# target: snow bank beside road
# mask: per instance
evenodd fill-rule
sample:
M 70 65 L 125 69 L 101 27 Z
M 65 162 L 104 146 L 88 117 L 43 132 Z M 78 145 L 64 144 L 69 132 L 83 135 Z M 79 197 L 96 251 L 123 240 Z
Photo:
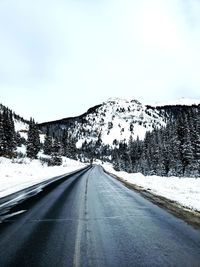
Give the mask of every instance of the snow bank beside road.
M 140 173 L 131 173 L 131 174 L 124 172 L 118 172 L 113 169 L 111 165 L 104 164 L 103 166 L 105 170 L 117 176 L 130 183 L 141 187 L 155 194 L 177 202 L 186 207 L 191 209 L 200 211 L 200 178 L 170 177 L 150 176 L 145 176 Z
M 63 158 L 63 166 L 58 166 L 48 167 L 41 164 L 39 160 L 34 160 L 30 161 L 29 159 L 24 159 L 24 164 L 14 163 L 8 159 L 0 157 L 0 198 L 18 191 L 33 185 L 49 179 L 54 177 L 69 173 L 78 169 L 85 167 L 87 165 L 77 161 L 65 158 Z

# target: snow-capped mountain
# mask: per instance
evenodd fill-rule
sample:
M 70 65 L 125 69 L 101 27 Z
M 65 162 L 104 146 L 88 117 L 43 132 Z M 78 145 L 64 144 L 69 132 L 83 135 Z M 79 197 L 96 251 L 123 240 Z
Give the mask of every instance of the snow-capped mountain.
M 40 126 L 42 130 L 46 131 L 48 127 L 49 132 L 59 134 L 60 130 L 66 129 L 77 139 L 77 147 L 81 147 L 82 143 L 86 141 L 88 143 L 91 141 L 96 142 L 100 137 L 104 144 L 113 145 L 114 140 L 121 141 L 125 140 L 127 143 L 131 135 L 135 140 L 138 136 L 140 140 L 144 139 L 145 133 L 152 130 L 157 127 L 166 126 L 166 116 L 162 110 L 158 110 L 154 107 L 146 106 L 135 100 L 128 100 L 116 98 L 112 98 L 107 101 L 88 110 L 87 112 L 80 116 L 72 118 L 68 118 L 56 121 L 41 124 Z
M 81 125 L 78 123 L 75 124 L 76 130 L 79 135 L 78 139 L 79 139 L 78 145 L 81 146 L 82 141 L 85 141 L 85 136 L 87 141 L 95 140 L 100 136 L 104 144 L 112 145 L 114 140 L 120 141 L 125 140 L 129 140 L 131 135 L 135 140 L 138 136 L 141 139 L 143 139 L 147 130 L 151 131 L 154 127 L 158 127 L 165 124 L 165 123 L 157 111 L 151 110 L 144 106 L 136 100 L 129 101 L 121 99 L 109 99 L 108 101 L 103 103 L 96 111 L 97 112 L 91 114 L 87 114 L 85 117 L 86 122 Z M 88 131 L 92 134 L 86 137 L 84 133 Z M 81 133 L 82 129 L 84 131 Z

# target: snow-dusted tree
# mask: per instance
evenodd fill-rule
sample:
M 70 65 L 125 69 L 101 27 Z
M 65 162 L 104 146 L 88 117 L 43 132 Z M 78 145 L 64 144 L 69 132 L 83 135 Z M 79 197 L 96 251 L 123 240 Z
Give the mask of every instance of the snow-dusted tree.
M 69 134 L 67 130 L 64 130 L 63 132 L 61 144 L 62 146 L 62 155 L 68 157 L 68 158 L 77 159 L 77 151 L 75 139 Z
M 5 107 L 2 114 L 2 118 L 3 132 L 4 132 L 2 141 L 3 145 L 4 156 L 8 157 L 12 157 L 14 156 L 14 152 L 16 148 L 16 140 L 14 123 L 13 118 L 12 112 L 6 108 Z
M 52 151 L 52 148 L 53 144 L 52 137 L 47 135 L 46 134 L 43 147 L 44 153 L 44 154 L 49 155 L 51 155 Z
M 119 154 L 119 151 L 116 147 L 112 152 L 112 163 L 115 170 L 118 171 L 123 170 L 121 164 L 121 162 Z
M 59 142 L 57 137 L 56 136 L 53 140 L 52 151 L 51 156 L 50 165 L 58 165 L 58 166 L 62 164 L 61 151 L 61 143 Z
M 198 175 L 200 175 L 200 115 L 199 113 L 196 129 L 196 133 L 195 148 L 194 152 L 195 160 L 195 169 L 198 171 Z
M 164 155 L 163 159 L 165 163 L 166 173 L 166 175 L 181 175 L 182 173 L 182 166 L 180 152 L 180 142 L 178 138 L 176 121 L 172 121 L 170 122 L 169 122 L 166 128 L 166 130 L 168 133 L 166 137 L 165 144 L 165 145 L 167 152 L 166 157 L 164 153 Z
M 190 119 L 190 125 L 189 123 L 190 133 L 190 138 L 192 147 L 193 157 L 193 170 L 195 175 L 198 176 L 199 176 L 200 172 L 200 109 L 198 108 L 196 108 L 191 110 L 189 115 Z
M 184 112 L 181 117 L 179 117 L 177 122 L 178 130 L 178 135 L 180 143 L 180 157 L 182 165 L 182 174 L 184 175 L 187 168 L 191 166 L 188 165 L 191 165 L 193 157 L 192 145 L 191 141 L 188 117 L 187 116 L 186 112 Z
M 34 120 L 31 117 L 30 121 L 28 134 L 27 145 L 27 155 L 29 158 L 36 159 L 37 157 L 37 155 L 40 149 L 40 139 L 38 127 Z
M 5 137 L 4 133 L 3 120 L 3 116 L 1 112 L 0 113 L 0 156 L 4 156 L 5 150 Z
M 129 166 L 130 172 L 137 172 L 138 170 L 138 160 L 140 159 L 142 152 L 142 143 L 139 139 L 139 137 L 137 137 L 137 140 L 133 140 L 132 134 L 129 139 L 128 146 L 128 153 L 130 168 Z

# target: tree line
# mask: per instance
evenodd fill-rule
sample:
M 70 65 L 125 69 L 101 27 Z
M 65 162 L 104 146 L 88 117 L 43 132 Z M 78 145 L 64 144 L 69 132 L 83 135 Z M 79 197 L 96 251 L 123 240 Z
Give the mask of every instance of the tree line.
M 93 158 L 111 162 L 117 170 L 123 170 L 129 172 L 141 172 L 146 175 L 177 176 L 200 176 L 200 106 L 184 107 L 168 107 L 166 110 L 167 123 L 165 127 L 156 128 L 151 132 L 147 132 L 144 140 L 138 139 L 134 141 L 131 135 L 129 141 L 120 142 L 117 140 L 113 140 L 113 146 L 104 145 L 101 138 L 101 133 L 99 133 L 97 141 L 83 142 L 82 147 L 78 149 L 76 147 L 77 138 L 73 136 L 69 130 L 64 129 L 56 135 L 51 129 L 51 135 L 47 126 L 44 142 L 40 142 L 40 134 L 42 134 L 36 122 L 31 118 L 29 122 L 29 129 L 27 133 L 27 140 L 21 137 L 19 133 L 15 131 L 14 119 L 19 119 L 26 123 L 20 116 L 19 118 L 9 109 L 1 105 L 0 118 L 0 156 L 11 158 L 19 156 L 16 150 L 17 146 L 26 145 L 26 156 L 32 159 L 40 158 L 40 151 L 49 156 L 40 159 L 50 165 L 58 165 L 62 164 L 62 155 L 74 159 L 78 159 L 85 162 L 92 162 Z
M 144 140 L 142 141 L 138 139 L 134 141 L 131 136 L 128 143 L 124 142 L 119 143 L 119 146 L 112 151 L 112 160 L 114 165 L 117 170 L 123 170 L 129 172 L 141 172 L 146 175 L 177 176 L 200 176 L 200 106 L 194 106 L 190 108 L 183 108 L 172 114 L 168 120 L 166 127 L 163 127 L 155 129 L 151 132 L 147 132 Z
M 51 137 L 47 131 L 45 137 L 44 142 L 40 142 L 40 134 L 42 134 L 37 124 L 32 117 L 29 122 L 17 115 L 5 106 L 1 105 L 0 108 L 0 156 L 11 158 L 19 157 L 20 153 L 17 152 L 17 148 L 25 144 L 26 150 L 26 156 L 32 159 L 36 159 L 40 158 L 44 162 L 48 163 L 48 165 L 62 165 L 62 155 L 70 158 L 77 159 L 75 141 L 69 134 L 65 129 L 59 137 L 52 134 Z M 14 121 L 15 119 L 29 124 L 29 128 L 27 134 L 27 140 L 20 136 L 19 132 L 15 132 L 15 125 Z M 39 157 L 40 150 L 44 154 L 50 157 Z

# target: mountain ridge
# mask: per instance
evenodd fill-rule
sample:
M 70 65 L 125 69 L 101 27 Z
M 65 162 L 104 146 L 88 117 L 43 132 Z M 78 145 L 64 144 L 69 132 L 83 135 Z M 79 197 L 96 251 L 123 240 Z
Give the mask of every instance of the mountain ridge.
M 64 129 L 69 130 L 77 141 L 77 146 L 80 147 L 83 142 L 96 142 L 100 137 L 104 144 L 113 145 L 114 140 L 121 141 L 126 140 L 127 142 L 131 135 L 134 139 L 138 138 L 143 139 L 147 130 L 152 131 L 156 127 L 165 126 L 165 121 L 164 114 L 160 115 L 163 112 L 157 110 L 153 107 L 148 107 L 144 105 L 137 100 L 130 100 L 115 98 L 111 98 L 106 101 L 89 109 L 84 113 L 79 116 L 72 117 L 54 121 L 39 124 L 40 128 L 45 132 L 50 131 L 51 135 L 55 131 L 57 136 Z
M 173 118 L 185 108 L 190 108 L 190 105 L 187 106 L 179 104 L 175 105 L 157 106 L 145 105 L 135 99 L 130 100 L 112 97 L 106 101 L 90 108 L 84 113 L 78 116 L 42 123 L 39 124 L 40 129 L 44 132 L 48 132 L 52 135 L 61 136 L 62 130 L 67 130 L 76 141 L 77 148 L 81 148 L 83 143 L 93 143 L 101 141 L 104 145 L 113 146 L 114 143 L 121 142 L 128 142 L 131 137 L 134 140 L 138 139 L 143 140 L 147 131 L 151 132 L 154 129 L 164 127 L 169 119 Z

